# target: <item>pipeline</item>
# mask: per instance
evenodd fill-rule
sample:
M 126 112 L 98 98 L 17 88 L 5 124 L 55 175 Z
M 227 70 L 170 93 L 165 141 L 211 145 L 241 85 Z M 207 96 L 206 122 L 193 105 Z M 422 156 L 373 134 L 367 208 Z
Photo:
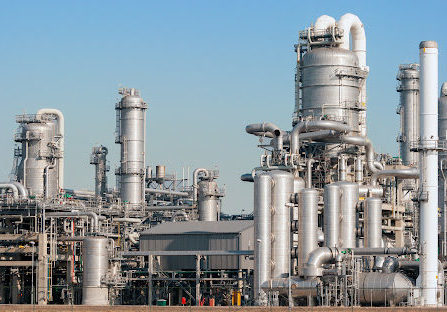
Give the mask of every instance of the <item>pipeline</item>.
M 173 196 L 185 197 L 189 197 L 190 195 L 189 193 L 185 192 L 169 190 L 156 189 L 150 188 L 146 188 L 145 191 L 145 193 L 154 194 L 161 194 Z
M 91 211 L 72 211 L 70 212 L 50 212 L 46 213 L 46 217 L 79 217 L 86 216 L 91 218 L 92 219 L 93 227 L 93 232 L 98 232 L 99 230 L 99 216 L 95 213 Z
M 19 192 L 17 186 L 14 184 L 10 182 L 1 182 L 0 185 L 0 189 L 9 189 L 13 192 L 13 196 L 14 200 L 18 200 L 19 196 Z
M 376 187 L 378 179 L 382 177 L 392 177 L 404 179 L 418 179 L 420 173 L 418 169 L 413 167 L 414 168 L 400 169 L 382 170 L 375 173 L 371 176 L 371 184 Z

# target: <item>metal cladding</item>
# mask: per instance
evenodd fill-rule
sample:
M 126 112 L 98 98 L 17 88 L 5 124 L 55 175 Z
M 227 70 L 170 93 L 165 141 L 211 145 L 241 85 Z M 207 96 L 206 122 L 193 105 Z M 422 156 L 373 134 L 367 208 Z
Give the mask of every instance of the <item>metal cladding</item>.
M 254 178 L 254 222 L 255 226 L 254 230 L 255 240 L 255 255 L 254 286 L 253 284 L 255 300 L 257 305 L 267 305 L 267 297 L 265 292 L 261 289 L 261 285 L 270 279 L 271 267 L 271 201 L 272 179 L 268 173 L 259 173 Z
M 420 244 L 422 252 L 421 259 L 421 277 L 423 304 L 425 305 L 432 306 L 437 304 L 438 249 L 438 139 L 438 50 L 437 43 L 433 41 L 422 41 L 419 47 L 421 71 L 420 77 L 421 89 L 420 93 L 421 99 L 420 142 L 419 147 L 421 158 L 421 162 L 420 166 L 421 170 L 421 191 L 422 197 L 420 200 Z
M 339 247 L 340 223 L 340 201 L 341 197 L 340 190 L 339 186 L 333 183 L 325 185 L 324 190 L 324 246 L 331 247 Z
M 199 221 L 218 221 L 219 199 L 219 191 L 217 183 L 214 181 L 209 181 L 205 180 L 198 183 L 198 201 Z
M 289 275 L 290 267 L 290 252 L 291 248 L 290 243 L 290 206 L 289 208 L 291 194 L 293 193 L 293 183 L 294 179 L 293 174 L 284 171 L 274 170 L 270 172 L 273 181 L 272 196 L 272 203 L 271 203 L 273 212 L 271 221 L 272 225 L 271 231 L 272 233 L 272 247 L 271 254 L 273 265 L 271 276 L 273 278 L 287 277 Z
M 400 273 L 387 273 L 372 272 L 368 273 L 359 273 L 359 299 L 360 303 L 368 305 L 384 305 L 393 306 L 397 305 L 409 297 L 412 286 L 411 281 L 404 275 Z
M 101 282 L 107 272 L 108 268 L 108 239 L 103 237 L 88 237 L 83 240 L 82 254 L 83 258 L 83 267 L 82 302 L 83 305 L 108 305 L 108 287 Z
M 354 132 L 360 132 L 360 123 L 361 123 L 359 111 L 364 109 L 363 104 L 359 102 L 360 91 L 363 80 L 366 76 L 359 67 L 358 59 L 356 55 L 351 51 L 339 48 L 315 48 L 304 55 L 301 61 L 302 99 L 302 105 L 301 112 L 303 117 L 322 118 L 343 122 L 348 124 Z
M 58 194 L 59 188 L 58 159 L 61 157 L 59 145 L 57 143 L 58 139 L 56 131 L 56 124 L 53 118 L 47 115 L 21 115 L 17 117 L 17 121 L 20 125 L 19 131 L 15 136 L 15 141 L 21 143 L 21 147 L 19 156 L 20 160 L 17 171 L 17 180 L 25 186 L 31 196 L 45 197 L 49 198 Z
M 407 65 L 400 65 L 397 79 L 399 82 L 397 89 L 400 95 L 400 103 L 397 112 L 400 116 L 401 133 L 398 138 L 398 142 L 400 143 L 400 153 L 403 164 L 409 166 L 417 166 L 419 157 L 418 153 L 410 150 L 412 145 L 413 145 L 418 141 L 420 133 L 419 122 L 420 111 L 419 98 L 420 87 L 419 84 L 419 64 L 409 64 Z
M 108 149 L 101 145 L 102 146 L 93 147 L 91 156 L 90 160 L 90 164 L 95 164 L 95 195 L 100 197 L 105 195 L 108 191 L 107 184 L 107 172 L 111 169 L 107 163 L 107 159 Z
M 318 239 L 317 235 L 318 225 L 318 205 L 319 195 L 317 190 L 313 189 L 302 189 L 299 194 L 299 208 L 298 245 L 298 272 L 300 276 L 303 276 L 304 265 L 309 255 L 314 249 L 318 247 Z
M 365 200 L 364 223 L 364 247 L 369 248 L 377 248 L 382 246 L 382 200 L 379 198 L 374 198 L 372 197 Z
M 441 216 L 440 221 L 441 231 L 440 240 L 441 238 L 440 247 L 440 252 L 443 258 L 447 258 L 447 214 L 446 210 L 447 208 L 445 203 L 446 197 L 446 193 L 447 185 L 445 180 L 447 175 L 447 151 L 439 151 L 439 168 L 440 172 L 439 176 L 438 195 L 439 195 L 438 202 L 438 206 L 441 211 Z M 447 146 L 447 84 L 445 81 L 442 85 L 440 95 L 438 102 L 438 126 L 439 144 L 443 146 Z
M 340 187 L 341 192 L 340 205 L 341 218 L 340 225 L 340 235 L 339 239 L 340 247 L 347 248 L 352 248 L 356 247 L 356 208 L 359 196 L 359 186 L 357 183 L 347 182 L 337 182 L 333 183 Z
M 138 90 L 132 89 L 121 89 L 122 99 L 115 105 L 117 121 L 116 138 L 115 142 L 121 145 L 121 155 L 120 166 L 115 173 L 120 176 L 120 196 L 122 201 L 131 205 L 140 206 L 144 204 L 144 199 L 145 151 L 145 145 L 146 113 L 147 105 L 140 96 Z

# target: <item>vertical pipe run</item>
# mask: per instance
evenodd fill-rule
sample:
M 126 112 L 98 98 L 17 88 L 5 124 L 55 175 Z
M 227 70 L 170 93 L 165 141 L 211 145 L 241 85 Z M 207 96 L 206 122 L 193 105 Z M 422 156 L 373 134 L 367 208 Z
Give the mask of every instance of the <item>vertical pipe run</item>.
M 338 185 L 333 183 L 331 184 L 326 184 L 324 188 L 324 246 L 329 247 L 339 247 L 340 219 L 340 189 Z
M 298 271 L 300 276 L 303 276 L 303 270 L 309 254 L 318 247 L 318 240 L 317 236 L 318 224 L 318 190 L 306 188 L 299 193 L 299 222 L 298 231 L 299 229 L 298 237 L 299 241 L 298 246 Z
M 265 173 L 255 175 L 254 180 L 254 222 L 255 226 L 254 230 L 255 234 L 255 259 L 254 282 L 254 293 L 256 305 L 267 305 L 267 294 L 262 290 L 261 285 L 270 279 L 271 265 L 271 194 L 272 180 L 269 174 Z
M 421 70 L 420 76 L 421 90 L 420 95 L 421 113 L 420 126 L 421 176 L 420 178 L 422 195 L 420 202 L 420 246 L 422 251 L 421 272 L 422 296 L 423 304 L 427 306 L 433 306 L 437 304 L 438 248 L 438 154 L 437 150 L 438 130 L 438 108 L 437 104 L 438 84 L 438 47 L 436 41 L 422 41 L 419 46 Z

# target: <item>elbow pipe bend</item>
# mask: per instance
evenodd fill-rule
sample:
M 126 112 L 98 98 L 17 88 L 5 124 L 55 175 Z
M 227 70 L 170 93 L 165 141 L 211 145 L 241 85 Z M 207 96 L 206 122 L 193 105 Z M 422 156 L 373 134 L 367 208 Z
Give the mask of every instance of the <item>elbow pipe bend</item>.
M 371 180 L 371 184 L 375 187 L 378 183 L 378 179 L 382 177 L 394 177 L 404 179 L 418 179 L 419 177 L 419 171 L 418 169 L 413 167 L 413 168 L 404 169 L 400 169 L 382 170 L 377 172 L 372 175 Z

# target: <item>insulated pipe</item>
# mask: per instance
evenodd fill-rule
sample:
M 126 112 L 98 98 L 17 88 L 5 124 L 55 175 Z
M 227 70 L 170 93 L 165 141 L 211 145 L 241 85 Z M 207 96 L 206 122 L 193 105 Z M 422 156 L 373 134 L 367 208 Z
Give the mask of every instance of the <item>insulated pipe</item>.
M 174 210 L 193 209 L 197 206 L 193 205 L 176 205 L 174 206 L 169 205 L 165 206 L 147 206 L 146 205 L 145 210 L 150 211 L 159 211 Z
M 279 127 L 272 123 L 267 122 L 269 123 L 263 123 L 251 124 L 246 126 L 246 132 L 257 136 L 265 136 L 273 138 L 276 137 L 280 136 L 282 132 Z
M 347 133 L 351 130 L 349 126 L 345 124 L 339 122 L 328 120 L 318 120 L 314 121 L 302 121 L 295 125 L 291 133 L 290 152 L 292 154 L 298 154 L 300 145 L 300 133 L 307 132 L 319 130 L 333 130 L 345 133 Z
M 364 185 L 359 185 L 359 195 L 361 196 L 378 197 L 382 197 L 383 195 L 383 188 L 378 186 Z
M 310 188 L 305 188 L 299 194 L 299 210 L 298 223 L 299 221 L 298 230 L 298 272 L 300 276 L 303 276 L 303 271 L 305 263 L 309 255 L 318 245 L 318 239 L 317 235 L 318 225 L 318 191 Z
M 419 168 L 412 167 L 411 168 L 405 169 L 400 169 L 382 170 L 375 173 L 371 176 L 371 183 L 373 186 L 377 186 L 377 182 L 379 178 L 386 177 L 394 177 L 404 179 L 419 179 L 419 175 L 420 173 L 418 169 Z
M 183 197 L 189 197 L 190 195 L 189 193 L 185 192 L 176 191 L 170 190 L 154 189 L 150 188 L 146 188 L 145 191 L 145 193 L 154 194 L 160 194 L 176 196 Z
M 339 174 L 339 181 L 346 181 L 347 171 L 346 157 L 344 155 L 340 155 L 339 160 L 338 168 Z
M 324 218 L 323 222 L 324 228 L 324 246 L 329 247 L 339 247 L 340 218 L 340 189 L 338 185 L 333 183 L 331 184 L 326 184 L 324 188 Z
M 362 22 L 357 16 L 350 13 L 347 13 L 341 17 L 337 24 L 339 28 L 343 29 L 343 41 L 340 47 L 349 51 L 350 47 L 350 36 L 352 39 L 352 51 L 357 55 L 359 62 L 359 67 L 363 70 L 370 71 L 366 65 L 366 37 L 364 27 Z M 362 106 L 366 105 L 366 79 L 362 85 L 360 96 L 360 103 Z M 366 137 L 366 110 L 360 112 L 361 117 L 364 121 L 361 126 L 361 135 Z
M 364 226 L 364 248 L 376 248 L 381 247 L 382 241 L 382 200 L 379 198 L 370 197 L 365 200 Z
M 0 189 L 10 189 L 13 193 L 13 197 L 16 201 L 19 197 L 19 192 L 17 186 L 12 183 L 8 182 L 1 182 L 0 185 Z
M 254 178 L 254 222 L 255 252 L 255 256 L 254 260 L 255 264 L 254 277 L 254 293 L 256 305 L 267 305 L 267 294 L 261 289 L 261 285 L 270 279 L 271 265 L 271 200 L 272 178 L 268 173 L 259 173 Z
M 306 188 L 311 188 L 312 186 L 312 165 L 314 162 L 314 160 L 312 159 L 308 159 L 307 164 L 306 184 Z
M 198 194 L 198 175 L 201 173 L 203 173 L 205 178 L 208 178 L 210 175 L 209 171 L 207 169 L 203 168 L 198 168 L 194 170 L 193 175 L 193 197 L 193 201 L 196 202 L 197 202 Z
M 58 134 L 60 137 L 60 141 L 59 145 L 61 156 L 61 157 L 57 159 L 58 165 L 58 185 L 59 189 L 63 189 L 64 187 L 64 117 L 61 111 L 56 109 L 47 108 L 43 108 L 43 109 L 38 110 L 37 115 L 43 115 L 47 114 L 54 115 L 57 117 L 58 127 Z
M 420 245 L 422 251 L 421 260 L 421 279 L 423 304 L 427 306 L 433 306 L 437 304 L 438 248 L 438 153 L 437 149 L 438 135 L 438 49 L 438 44 L 434 41 L 422 41 L 419 46 L 421 70 L 420 75 L 420 108 L 421 119 L 420 136 L 421 174 L 420 178 L 423 197 L 420 202 Z
M 23 186 L 24 185 L 20 183 L 15 181 L 10 181 L 12 182 L 8 182 L 16 186 L 19 192 L 20 196 L 22 196 L 22 198 L 26 198 L 28 197 L 28 193 L 27 189 Z
M 359 155 L 355 160 L 355 182 L 361 183 L 362 181 L 363 183 L 363 162 L 361 157 Z
M 94 232 L 98 232 L 99 228 L 99 216 L 95 213 L 91 211 L 71 211 L 69 212 L 50 212 L 46 213 L 46 217 L 79 217 L 86 216 L 91 218 L 93 222 L 93 230 Z
M 336 20 L 332 17 L 327 15 L 323 15 L 319 17 L 318 17 L 315 23 L 314 29 L 317 30 L 325 30 L 331 27 L 331 28 L 335 26 L 336 22 Z
M 247 182 L 254 182 L 254 179 L 252 173 L 249 173 L 241 175 L 240 179 L 242 180 L 240 181 Z

